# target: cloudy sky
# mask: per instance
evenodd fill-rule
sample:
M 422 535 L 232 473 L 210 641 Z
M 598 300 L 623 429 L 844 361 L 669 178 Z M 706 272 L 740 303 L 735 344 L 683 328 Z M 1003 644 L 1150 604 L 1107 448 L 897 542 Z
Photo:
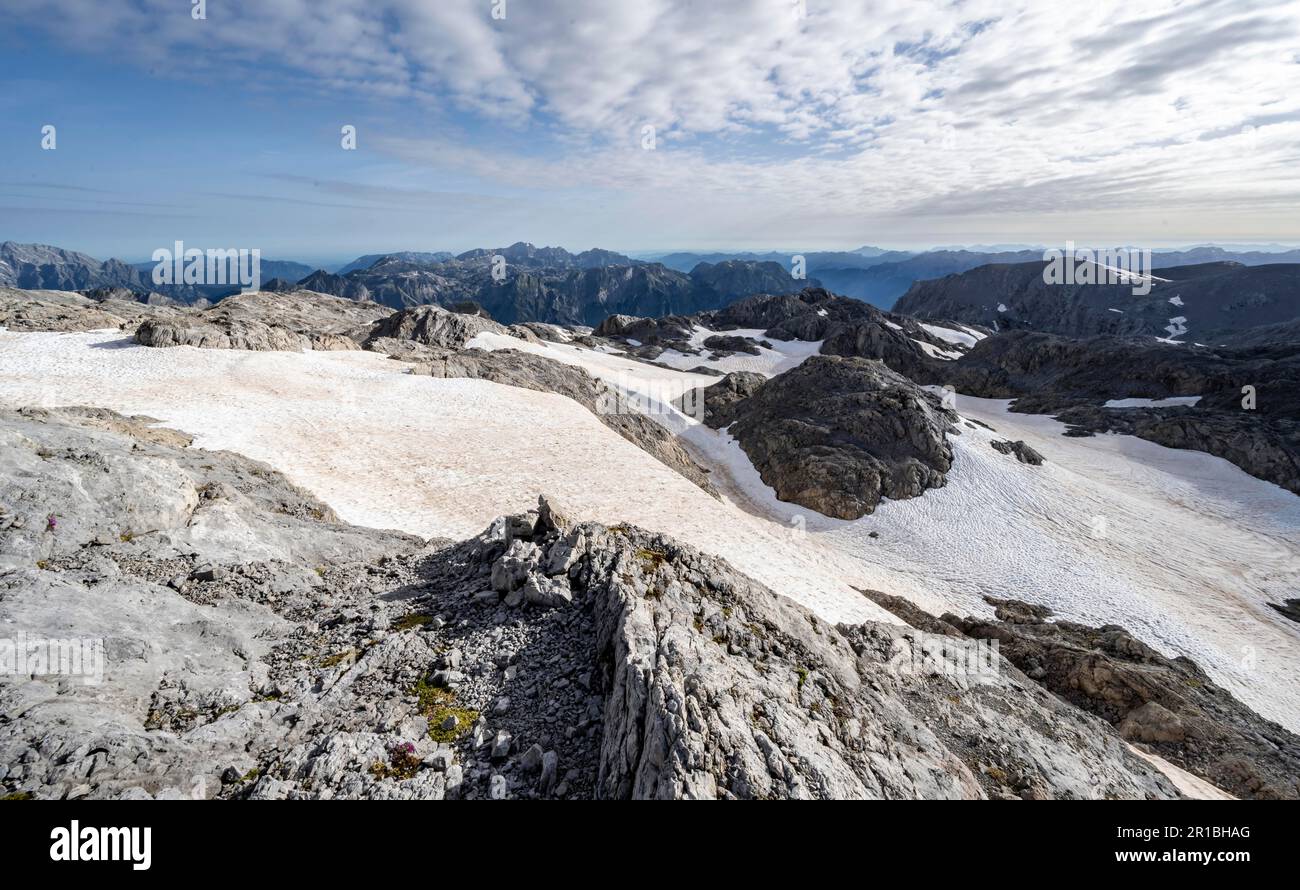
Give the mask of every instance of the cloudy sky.
M 579 249 L 788 248 L 1063 242 L 1167 245 L 1213 241 L 1300 242 L 1300 0 L 955 0 L 206 0 L 206 20 L 193 17 L 194 0 L 3 0 L 8 21 L 0 43 L 0 240 L 39 241 L 136 260 L 179 238 L 195 246 L 261 247 L 266 256 L 323 261 L 394 249 L 460 250 L 524 240 Z M 356 151 L 340 145 L 346 125 L 356 127 Z M 55 126 L 56 149 L 40 147 L 45 125 Z

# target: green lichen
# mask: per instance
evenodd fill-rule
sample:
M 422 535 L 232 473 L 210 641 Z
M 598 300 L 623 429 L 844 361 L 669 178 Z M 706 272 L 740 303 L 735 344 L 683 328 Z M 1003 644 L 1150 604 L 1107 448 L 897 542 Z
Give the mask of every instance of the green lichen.
M 423 626 L 433 620 L 433 616 L 427 614 L 411 613 L 399 619 L 393 623 L 392 628 L 395 631 L 403 631 Z

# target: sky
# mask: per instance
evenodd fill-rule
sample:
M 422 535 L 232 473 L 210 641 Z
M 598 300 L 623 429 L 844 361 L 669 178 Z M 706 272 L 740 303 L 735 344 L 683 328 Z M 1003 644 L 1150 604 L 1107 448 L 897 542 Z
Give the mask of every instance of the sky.
M 1156 247 L 1209 242 L 1300 242 L 1300 0 L 953 0 L 171 0 L 3 0 L 6 23 L 0 34 L 0 239 L 51 244 L 136 261 L 180 239 L 188 246 L 261 248 L 264 257 L 322 263 L 393 250 L 462 250 L 528 241 L 580 250 L 851 249 L 865 244 L 914 249 L 940 244 L 1125 244 Z M 343 146 L 343 127 L 355 127 L 355 150 Z

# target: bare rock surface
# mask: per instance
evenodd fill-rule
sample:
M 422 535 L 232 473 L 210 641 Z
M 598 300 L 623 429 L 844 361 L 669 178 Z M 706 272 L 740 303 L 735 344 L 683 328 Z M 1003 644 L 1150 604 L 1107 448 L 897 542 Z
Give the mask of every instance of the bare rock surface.
M 909 498 L 943 485 L 954 456 L 946 438 L 957 416 L 940 405 L 939 399 L 877 360 L 820 355 L 755 387 L 756 380 L 731 376 L 705 390 L 706 422 L 717 428 L 726 427 L 779 498 L 837 518 L 854 519 L 873 511 L 881 498 Z M 752 389 L 747 396 L 735 398 L 739 391 Z
M 1196 663 L 1185 657 L 1167 658 L 1116 625 L 1092 627 L 1065 620 L 1052 620 L 1049 609 L 1015 600 L 987 598 L 996 610 L 994 619 L 948 615 L 936 619 L 895 597 L 868 591 L 871 599 L 917 627 L 932 632 L 998 642 L 1000 654 L 1031 678 L 1066 701 L 1100 717 L 1117 728 L 1120 735 L 1239 798 L 1300 799 L 1300 737 L 1262 717 L 1213 682 Z
M 370 335 L 371 339 L 389 338 L 402 341 L 410 341 L 432 347 L 457 350 L 462 348 L 476 335 L 483 332 L 507 334 L 507 329 L 490 318 L 476 312 L 470 313 L 454 312 L 436 305 L 423 305 L 394 313 L 380 320 L 374 327 Z
M 1109 727 L 1030 682 L 994 654 L 981 672 L 953 671 L 930 635 L 890 625 L 832 626 L 712 557 L 640 529 L 571 522 L 562 506 L 543 498 L 533 510 L 495 520 L 482 534 L 456 545 L 340 524 L 325 506 L 265 466 L 233 454 L 188 448 L 147 421 L 90 409 L 0 414 L 0 618 L 32 636 L 103 639 L 103 683 L 33 669 L 0 679 L 0 791 L 39 797 L 378 798 L 655 797 L 659 798 L 1176 797 L 1178 792 Z
M 177 310 L 162 304 L 152 304 L 124 298 L 115 291 L 107 294 L 105 299 L 93 299 L 74 292 L 45 290 L 22 290 L 0 287 L 0 326 L 16 332 L 48 331 L 57 332 L 75 332 L 118 328 L 130 330 L 144 320 L 177 316 Z
M 188 345 L 201 348 L 240 349 L 256 351 L 320 349 L 327 350 L 358 350 L 376 321 L 391 314 L 391 310 L 379 305 L 300 290 L 287 293 L 261 292 L 231 295 L 208 309 L 187 312 L 141 324 L 136 333 L 136 340 L 145 346 L 164 347 Z
M 1042 455 L 1023 441 L 994 440 L 989 443 L 993 449 L 1003 454 L 1014 455 L 1019 462 L 1039 467 L 1044 461 Z

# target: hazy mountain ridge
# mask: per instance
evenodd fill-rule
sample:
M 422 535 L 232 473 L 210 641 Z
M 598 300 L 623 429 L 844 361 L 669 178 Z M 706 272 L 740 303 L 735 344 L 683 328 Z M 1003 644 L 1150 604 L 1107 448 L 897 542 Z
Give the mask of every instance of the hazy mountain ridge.
M 563 249 L 519 243 L 503 248 L 474 250 L 438 263 L 413 263 L 396 254 L 383 256 L 368 267 L 340 275 L 318 270 L 293 285 L 276 285 L 274 289 L 300 287 L 349 299 L 373 301 L 397 309 L 428 304 L 448 307 L 473 301 L 502 323 L 535 322 L 594 325 L 613 314 L 661 316 L 717 308 L 735 298 L 753 293 L 791 293 L 805 285 L 775 262 L 733 262 L 699 265 L 688 275 L 657 263 L 648 263 L 596 248 L 575 255 Z
M 1134 284 L 1056 284 L 1045 281 L 1046 264 L 1039 262 L 987 265 L 936 280 L 916 282 L 894 307 L 896 311 L 922 318 L 947 319 L 999 329 L 1037 330 L 1073 337 L 1104 335 L 1144 335 L 1213 345 L 1224 337 L 1256 327 L 1279 324 L 1300 317 L 1300 264 L 1244 265 L 1220 262 L 1157 269 L 1148 294 L 1134 294 Z

